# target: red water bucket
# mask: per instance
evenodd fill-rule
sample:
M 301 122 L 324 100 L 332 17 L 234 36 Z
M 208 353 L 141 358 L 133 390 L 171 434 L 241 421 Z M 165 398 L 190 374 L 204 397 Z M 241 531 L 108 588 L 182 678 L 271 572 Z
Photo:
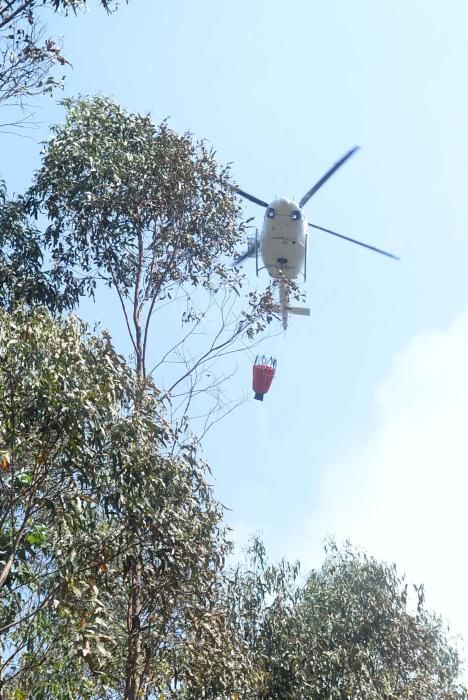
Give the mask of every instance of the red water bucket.
M 270 358 L 267 360 L 265 356 L 259 357 L 257 355 L 253 368 L 253 378 L 252 387 L 255 394 L 254 398 L 257 400 L 263 401 L 263 397 L 269 390 L 276 372 L 276 359 Z

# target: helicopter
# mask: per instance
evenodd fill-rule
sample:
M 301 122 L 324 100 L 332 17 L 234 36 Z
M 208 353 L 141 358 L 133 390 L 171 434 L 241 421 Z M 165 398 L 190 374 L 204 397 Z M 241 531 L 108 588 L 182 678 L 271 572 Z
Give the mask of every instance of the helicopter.
M 247 258 L 255 256 L 257 277 L 261 269 L 266 269 L 272 278 L 279 281 L 279 305 L 274 310 L 281 314 L 283 329 L 287 330 L 289 314 L 310 316 L 310 308 L 291 306 L 289 302 L 288 282 L 295 280 L 302 272 L 305 283 L 306 279 L 308 228 L 310 227 L 353 243 L 399 261 L 398 256 L 371 245 L 307 221 L 303 209 L 308 202 L 329 179 L 360 147 L 356 146 L 349 151 L 326 172 L 304 195 L 298 203 L 285 198 L 280 198 L 268 203 L 233 185 L 232 190 L 240 196 L 266 209 L 261 234 L 256 233 L 254 238 L 249 240 L 248 250 L 234 260 L 233 266 L 240 266 Z M 259 253 L 264 266 L 259 268 Z

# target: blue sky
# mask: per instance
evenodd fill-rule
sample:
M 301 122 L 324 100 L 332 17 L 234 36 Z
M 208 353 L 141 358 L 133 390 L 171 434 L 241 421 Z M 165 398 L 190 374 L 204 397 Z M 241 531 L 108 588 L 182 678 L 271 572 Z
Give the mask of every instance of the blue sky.
M 63 35 L 64 52 L 72 64 L 65 95 L 109 93 L 130 110 L 151 112 L 156 121 L 169 116 L 172 127 L 210 140 L 220 160 L 232 162 L 233 176 L 241 187 L 265 200 L 280 196 L 299 198 L 347 149 L 360 144 L 361 149 L 306 206 L 308 219 L 402 255 L 399 264 L 316 231 L 309 241 L 308 279 L 305 288 L 311 318 L 294 317 L 287 333 L 265 342 L 264 351 L 278 355 L 278 376 L 263 404 L 250 400 L 214 428 L 204 448 L 213 473 L 216 494 L 229 509 L 227 516 L 237 542 L 260 530 L 273 557 L 300 558 L 306 569 L 320 563 L 322 538 L 330 533 L 365 547 L 375 556 L 394 560 L 415 582 L 425 582 L 430 603 L 452 620 L 454 630 L 468 635 L 468 603 L 463 589 L 465 534 L 468 320 L 468 198 L 468 104 L 466 95 L 468 7 L 463 0 L 453 0 L 444 7 L 432 0 L 385 3 L 372 0 L 289 0 L 239 0 L 235 3 L 135 0 L 110 18 L 97 7 L 76 19 L 46 18 L 53 31 Z M 47 124 L 61 119 L 61 110 L 51 101 L 41 101 L 38 116 L 42 124 L 27 140 L 0 134 L 1 169 L 12 190 L 22 190 L 39 161 L 38 141 L 47 137 Z M 125 348 L 121 327 L 103 302 L 86 308 L 87 317 L 104 319 Z M 232 392 L 248 392 L 251 379 L 251 355 L 241 357 Z M 261 219 L 262 211 L 248 204 L 244 211 Z M 267 283 L 249 271 L 251 287 Z

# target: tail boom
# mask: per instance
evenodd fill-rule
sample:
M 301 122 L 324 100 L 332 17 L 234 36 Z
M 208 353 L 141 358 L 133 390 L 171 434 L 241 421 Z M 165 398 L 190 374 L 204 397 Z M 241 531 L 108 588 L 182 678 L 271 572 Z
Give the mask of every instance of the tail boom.
M 281 314 L 282 318 L 283 329 L 286 330 L 288 326 L 288 318 L 289 314 L 304 316 L 310 316 L 310 308 L 304 307 L 289 306 L 289 295 L 285 284 L 282 280 L 279 285 L 279 298 L 280 304 L 274 310 Z

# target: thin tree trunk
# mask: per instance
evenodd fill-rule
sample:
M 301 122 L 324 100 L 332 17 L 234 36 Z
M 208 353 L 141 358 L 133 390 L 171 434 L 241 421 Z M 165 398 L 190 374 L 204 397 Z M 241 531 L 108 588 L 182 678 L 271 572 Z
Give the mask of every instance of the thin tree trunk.
M 138 700 L 140 688 L 142 684 L 141 641 L 141 609 L 142 566 L 138 554 L 138 548 L 134 548 L 130 569 L 130 591 L 128 613 L 128 637 L 126 671 L 125 700 Z M 136 390 L 134 411 L 138 411 L 141 398 L 141 393 L 145 374 L 142 335 L 141 316 L 139 302 L 139 298 L 143 261 L 143 240 L 140 232 L 138 239 L 139 255 L 139 263 L 137 273 L 133 306 L 133 318 L 135 330 L 136 372 L 138 381 Z
M 137 700 L 141 684 L 141 622 L 140 618 L 141 610 L 141 565 L 137 558 L 133 557 L 131 568 L 131 590 L 129 603 L 128 626 L 128 640 L 126 674 L 126 683 L 125 700 Z

